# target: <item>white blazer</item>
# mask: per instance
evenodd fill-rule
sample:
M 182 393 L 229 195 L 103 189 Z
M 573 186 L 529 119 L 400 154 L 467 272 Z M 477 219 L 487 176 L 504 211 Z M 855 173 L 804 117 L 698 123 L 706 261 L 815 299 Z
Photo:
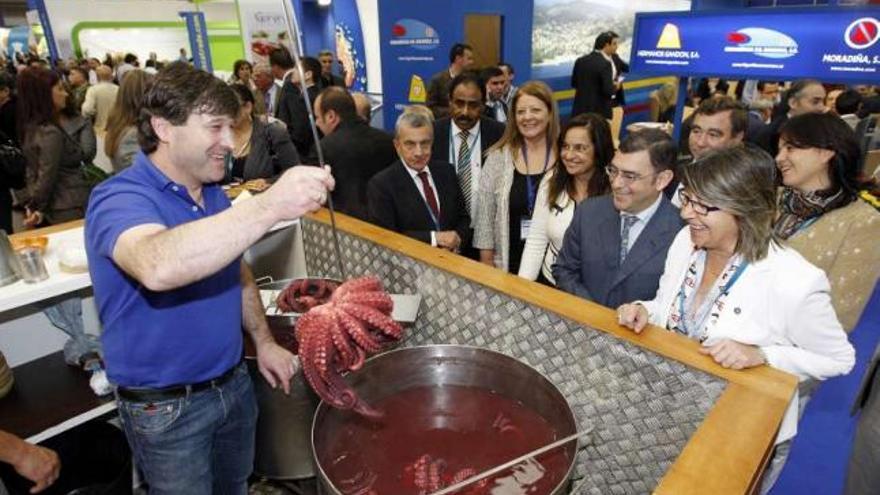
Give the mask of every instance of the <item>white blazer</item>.
M 830 285 L 824 272 L 808 262 L 794 250 L 771 245 L 766 258 L 749 266 L 730 290 L 716 324 L 711 328 L 705 344 L 709 346 L 725 338 L 758 347 L 765 353 L 769 365 L 795 375 L 802 381 L 809 378 L 821 380 L 848 373 L 855 363 L 855 352 L 835 314 L 830 297 Z M 694 248 L 691 239 L 689 227 L 685 226 L 676 237 L 670 248 L 657 293 L 653 300 L 641 302 L 650 313 L 650 323 L 665 327 L 689 265 Z M 798 415 L 797 394 L 795 394 L 784 418 L 776 442 L 780 443 L 796 435 Z
M 553 176 L 553 172 L 548 172 L 543 178 L 538 191 L 530 228 L 523 252 L 518 275 L 532 281 L 536 280 L 539 272 L 543 273 L 544 277 L 555 285 L 555 281 L 552 274 L 552 267 L 561 249 L 565 233 L 572 221 L 576 204 L 566 192 L 562 191 L 555 205 L 565 205 L 560 209 L 548 207 L 549 183 Z

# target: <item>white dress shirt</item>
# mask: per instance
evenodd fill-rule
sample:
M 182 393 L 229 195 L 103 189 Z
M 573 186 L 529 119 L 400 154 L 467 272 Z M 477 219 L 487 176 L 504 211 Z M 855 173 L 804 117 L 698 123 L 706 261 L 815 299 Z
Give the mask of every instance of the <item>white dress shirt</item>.
M 658 209 L 663 198 L 662 191 L 653 204 L 644 210 L 636 214 L 633 214 L 625 212 L 618 212 L 621 216 L 621 233 L 622 233 L 624 221 L 623 220 L 623 215 L 630 215 L 634 216 L 638 219 L 631 227 L 629 231 L 628 242 L 627 246 L 632 250 L 639 236 L 642 232 Z
M 482 152 L 480 135 L 482 130 L 479 122 L 469 130 L 468 142 L 470 149 L 471 191 L 470 205 L 468 205 L 470 212 L 475 212 L 478 205 L 478 195 L 480 175 L 482 164 L 481 158 Z M 459 164 L 457 162 L 458 154 L 461 147 L 461 138 L 458 136 L 461 130 L 451 118 L 450 121 L 450 139 L 451 143 L 450 152 L 450 161 L 453 165 L 457 176 Z M 471 214 L 471 227 L 473 227 L 476 214 Z
M 435 183 L 434 184 L 433 177 L 427 165 L 421 170 L 416 170 L 412 168 L 401 158 L 400 158 L 406 170 L 410 175 L 420 193 L 426 207 L 430 211 L 422 182 L 418 175 L 422 171 L 426 172 L 429 183 L 434 192 L 435 199 L 437 203 L 438 210 L 442 213 L 442 207 Z M 436 231 L 432 230 L 431 233 L 431 246 L 437 246 L 436 237 Z M 435 221 L 439 222 L 439 217 Z

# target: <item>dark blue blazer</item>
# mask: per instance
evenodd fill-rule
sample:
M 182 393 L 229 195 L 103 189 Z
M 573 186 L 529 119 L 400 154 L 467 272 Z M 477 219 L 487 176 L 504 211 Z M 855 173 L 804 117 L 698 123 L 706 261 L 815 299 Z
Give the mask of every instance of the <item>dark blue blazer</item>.
M 678 211 L 665 197 L 631 248 L 623 264 L 619 264 L 619 257 L 621 221 L 619 213 L 614 207 L 611 195 L 587 199 L 577 207 L 571 224 L 565 234 L 562 249 L 553 268 L 553 274 L 558 288 L 608 307 L 615 307 L 638 299 L 649 300 L 654 298 L 663 272 L 668 249 L 683 224 Z

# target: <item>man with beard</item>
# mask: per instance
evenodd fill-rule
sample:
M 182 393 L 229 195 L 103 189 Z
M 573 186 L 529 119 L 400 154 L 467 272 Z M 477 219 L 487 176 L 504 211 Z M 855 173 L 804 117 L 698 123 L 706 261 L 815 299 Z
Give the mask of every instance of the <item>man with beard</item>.
M 483 115 L 483 102 L 485 98 L 482 85 L 475 75 L 468 73 L 462 73 L 451 80 L 449 98 L 451 116 L 434 121 L 434 138 L 432 150 L 432 159 L 452 164 L 456 173 L 469 216 L 473 219 L 475 215 L 480 174 L 485 157 L 484 152 L 497 142 L 504 133 L 505 126 Z M 471 245 L 461 247 L 462 254 L 475 260 L 479 260 L 479 253 Z

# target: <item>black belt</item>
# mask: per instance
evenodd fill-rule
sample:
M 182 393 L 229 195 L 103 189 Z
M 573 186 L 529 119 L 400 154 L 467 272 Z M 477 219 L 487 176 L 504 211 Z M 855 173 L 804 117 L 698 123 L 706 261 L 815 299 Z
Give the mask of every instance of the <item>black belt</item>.
M 120 398 L 136 402 L 156 402 L 176 399 L 184 397 L 189 393 L 193 393 L 215 387 L 220 387 L 229 381 L 234 375 L 237 369 L 240 365 L 240 362 L 216 378 L 192 384 L 178 385 L 161 388 L 135 388 L 117 387 L 117 393 Z

